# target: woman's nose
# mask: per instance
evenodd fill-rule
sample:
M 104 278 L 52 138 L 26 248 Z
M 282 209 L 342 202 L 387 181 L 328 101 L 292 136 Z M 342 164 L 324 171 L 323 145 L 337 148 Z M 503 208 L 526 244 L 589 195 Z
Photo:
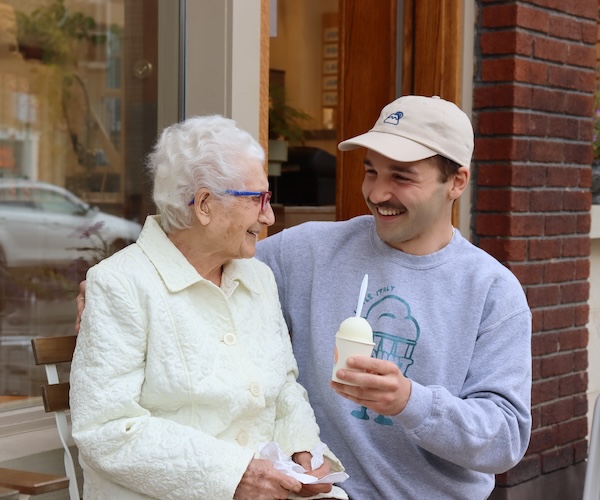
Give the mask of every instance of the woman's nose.
M 275 220 L 275 216 L 270 202 L 269 202 L 265 210 L 260 212 L 258 220 L 262 223 L 268 226 L 270 226 L 274 224 Z

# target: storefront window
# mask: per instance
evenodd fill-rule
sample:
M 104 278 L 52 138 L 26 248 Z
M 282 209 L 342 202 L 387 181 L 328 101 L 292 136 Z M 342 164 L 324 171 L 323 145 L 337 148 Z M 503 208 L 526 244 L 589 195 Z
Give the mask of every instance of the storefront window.
M 0 411 L 39 404 L 40 382 L 46 378 L 44 372 L 33 364 L 30 342 L 31 337 L 74 334 L 75 301 L 79 282 L 92 264 L 137 239 L 145 214 L 152 212 L 149 187 L 144 172 L 144 160 L 157 134 L 157 108 L 158 0 L 0 0 Z
M 336 172 L 336 139 L 338 92 L 338 55 L 339 35 L 338 0 L 280 0 L 273 3 L 276 7 L 276 23 L 271 31 L 270 55 L 269 179 L 273 193 L 273 204 L 276 214 L 276 224 L 269 229 L 270 234 L 307 220 L 335 220 Z

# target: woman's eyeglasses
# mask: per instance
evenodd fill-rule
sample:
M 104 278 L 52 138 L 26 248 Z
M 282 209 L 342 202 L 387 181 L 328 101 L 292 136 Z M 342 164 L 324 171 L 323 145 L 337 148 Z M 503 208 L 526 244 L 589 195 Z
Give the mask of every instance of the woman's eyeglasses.
M 266 211 L 270 202 L 272 196 L 272 192 L 270 191 L 259 192 L 251 191 L 225 190 L 224 193 L 232 196 L 239 197 L 251 197 L 260 198 L 260 208 L 261 212 Z M 195 199 L 192 199 L 188 205 L 190 206 L 194 205 Z

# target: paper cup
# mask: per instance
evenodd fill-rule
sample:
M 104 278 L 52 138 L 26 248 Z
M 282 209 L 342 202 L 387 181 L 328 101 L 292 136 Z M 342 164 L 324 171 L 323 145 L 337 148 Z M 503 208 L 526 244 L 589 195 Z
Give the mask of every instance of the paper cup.
M 334 355 L 334 361 L 335 365 L 332 374 L 332 380 L 336 382 L 343 383 L 349 385 L 355 385 L 339 379 L 335 375 L 338 369 L 344 368 L 353 371 L 363 371 L 348 368 L 346 363 L 347 358 L 351 356 L 366 356 L 370 357 L 373 349 L 374 343 L 362 342 L 348 339 L 336 336 L 335 350 Z

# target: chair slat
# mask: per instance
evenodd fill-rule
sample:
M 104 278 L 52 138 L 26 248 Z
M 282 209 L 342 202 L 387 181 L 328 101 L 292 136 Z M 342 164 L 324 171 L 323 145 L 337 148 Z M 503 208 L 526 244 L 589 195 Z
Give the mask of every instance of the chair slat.
M 34 358 L 37 365 L 42 365 L 52 363 L 57 363 L 70 362 L 72 359 L 77 337 L 73 334 L 68 336 L 33 338 L 31 341 L 33 350 Z
M 70 385 L 67 381 L 63 383 L 53 384 L 46 384 L 42 385 L 42 394 L 44 406 L 46 412 L 52 412 L 64 410 L 69 410 L 69 395 Z
M 0 468 L 0 486 L 11 489 L 15 489 L 24 494 L 33 495 L 37 495 L 68 488 L 69 480 L 66 476 L 60 476 L 42 473 L 25 471 L 5 468 Z

